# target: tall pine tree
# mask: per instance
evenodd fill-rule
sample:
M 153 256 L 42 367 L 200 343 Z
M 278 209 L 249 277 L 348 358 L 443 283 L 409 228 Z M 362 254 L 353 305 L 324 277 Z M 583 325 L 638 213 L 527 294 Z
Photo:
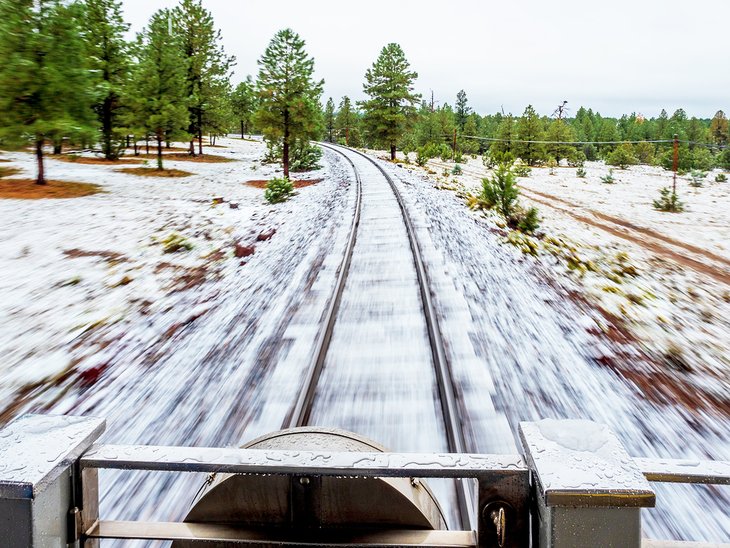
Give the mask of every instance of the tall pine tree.
M 9 145 L 19 145 L 32 141 L 35 145 L 38 168 L 36 182 L 45 185 L 44 144 L 47 139 L 58 141 L 65 137 L 87 139 L 93 130 L 92 90 L 84 53 L 84 45 L 78 23 L 81 16 L 81 5 L 58 0 L 15 0 L 0 2 L 0 65 L 0 138 Z
M 207 116 L 206 112 L 215 108 L 230 94 L 230 70 L 236 60 L 226 55 L 221 44 L 221 33 L 216 30 L 212 14 L 202 6 L 201 0 L 183 0 L 173 11 L 176 32 L 179 36 L 185 59 L 186 72 L 186 89 L 188 96 L 189 122 L 188 132 L 191 136 L 190 153 L 195 155 L 194 138 L 198 139 L 198 153 L 203 154 L 202 136 L 206 128 L 206 119 L 211 120 L 215 116 Z
M 339 135 L 344 141 L 346 146 L 350 146 L 351 141 L 355 147 L 360 143 L 356 132 L 356 126 L 358 118 L 356 111 L 353 110 L 351 101 L 348 96 L 344 96 L 340 103 L 335 120 L 335 127 Z
M 135 93 L 129 97 L 132 121 L 129 125 L 140 128 L 147 135 L 153 135 L 157 142 L 157 168 L 163 170 L 162 150 L 164 142 L 188 137 L 186 130 L 189 124 L 188 109 L 188 97 L 185 87 L 185 60 L 183 56 L 179 36 L 172 31 L 172 11 L 164 8 L 153 15 L 148 26 L 140 37 L 139 59 L 132 76 L 130 88 Z
M 121 117 L 123 110 L 123 90 L 129 76 L 131 62 L 129 48 L 124 38 L 129 26 L 123 20 L 120 0 L 85 0 L 84 21 L 84 31 L 90 69 L 93 75 L 97 98 L 94 107 L 99 120 L 101 136 L 100 140 L 104 156 L 110 160 L 118 158 L 126 136 L 120 131 Z
M 517 142 L 515 149 L 515 155 L 531 166 L 545 159 L 545 148 L 543 144 L 533 142 L 544 140 L 544 130 L 542 121 L 532 106 L 528 104 L 522 116 L 518 121 L 516 127 L 518 140 L 523 142 Z
M 324 117 L 325 129 L 328 142 L 333 142 L 334 137 L 335 123 L 335 107 L 334 100 L 330 97 L 327 102 L 325 108 L 324 113 Z
M 245 134 L 249 132 L 249 127 L 256 109 L 257 105 L 255 86 L 252 78 L 249 74 L 244 81 L 238 84 L 232 94 L 231 101 L 233 114 L 240 124 L 241 138 L 243 139 Z
M 466 94 L 464 90 L 460 90 L 457 94 L 457 98 L 455 108 L 455 117 L 457 126 L 460 132 L 464 133 L 464 127 L 472 110 L 468 105 L 468 102 Z
M 308 56 L 304 48 L 306 42 L 290 29 L 285 29 L 278 32 L 271 41 L 258 63 L 260 67 L 257 84 L 259 104 L 255 117 L 255 123 L 262 131 L 268 141 L 282 144 L 282 160 L 285 178 L 289 176 L 289 163 L 290 149 L 297 141 L 301 142 L 317 137 L 321 122 L 320 106 L 319 102 L 324 81 L 314 81 L 314 59 Z
M 391 43 L 383 48 L 378 58 L 371 68 L 367 70 L 365 77 L 364 91 L 370 98 L 362 103 L 364 114 L 364 124 L 375 142 L 389 147 L 392 160 L 395 160 L 397 143 L 412 125 L 416 114 L 416 108 L 421 96 L 413 92 L 413 85 L 418 75 L 412 71 L 401 47 L 395 43 Z

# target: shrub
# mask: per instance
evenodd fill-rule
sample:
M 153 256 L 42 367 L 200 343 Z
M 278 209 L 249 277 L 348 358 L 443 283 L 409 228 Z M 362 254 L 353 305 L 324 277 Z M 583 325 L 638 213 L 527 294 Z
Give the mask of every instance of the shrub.
M 691 156 L 692 168 L 697 170 L 708 171 L 715 167 L 716 160 L 708 149 L 701 147 L 697 147 L 692 151 Z
M 454 160 L 456 163 L 460 163 L 463 162 L 463 154 L 461 151 L 457 150 L 454 156 Z
M 598 155 L 596 147 L 592 144 L 587 144 L 583 146 L 583 152 L 585 156 L 588 161 L 595 161 Z
M 583 167 L 586 160 L 586 156 L 584 151 L 576 149 L 571 149 L 566 159 L 570 167 Z
M 193 249 L 193 245 L 183 236 L 175 232 L 170 234 L 160 242 L 163 247 L 163 253 L 174 253 L 180 251 L 189 251 Z
M 718 155 L 717 162 L 718 166 L 726 170 L 730 170 L 730 148 L 726 148 Z
M 292 153 L 290 163 L 290 170 L 296 172 L 300 172 L 314 170 L 320 167 L 318 163 L 321 158 L 323 153 L 321 148 L 305 141 L 298 141 L 292 148 Z
M 600 179 L 602 183 L 609 184 L 613 184 L 616 182 L 614 177 L 613 174 L 613 169 L 609 169 L 609 173 Z
M 268 181 L 264 195 L 265 198 L 268 202 L 273 204 L 282 202 L 288 199 L 294 192 L 294 187 L 291 181 L 286 178 L 275 178 Z
M 531 173 L 531 168 L 521 163 L 515 165 L 512 169 L 512 171 L 516 177 L 529 177 Z
M 439 152 L 440 158 L 443 162 L 446 162 L 452 159 L 453 153 L 451 149 L 446 145 L 442 145 L 440 148 Z
M 636 158 L 640 164 L 651 165 L 655 163 L 655 146 L 651 143 L 644 141 L 642 141 L 635 146 L 635 150 Z
M 555 175 L 555 168 L 559 167 L 558 166 L 558 163 L 556 159 L 552 157 L 548 160 L 547 165 L 549 169 L 549 174 L 551 175 Z
M 462 174 L 462 170 L 461 166 L 457 163 L 453 168 L 451 172 L 452 175 L 460 175 Z
M 624 143 L 618 147 L 608 155 L 606 163 L 609 165 L 617 166 L 621 169 L 626 169 L 628 166 L 637 164 L 639 162 L 634 154 L 633 146 L 629 143 Z
M 715 182 L 727 182 L 727 176 L 723 173 L 718 173 L 715 178 Z
M 680 212 L 684 211 L 684 204 L 679 199 L 676 193 L 672 192 L 672 190 L 667 187 L 660 189 L 660 199 L 652 201 L 654 208 L 660 211 L 669 212 Z
M 516 183 L 516 179 L 508 164 L 501 164 L 496 170 L 493 177 L 484 179 L 482 184 L 483 188 L 481 198 L 491 207 L 495 207 L 507 220 L 511 217 L 515 210 L 519 193 Z
M 535 232 L 539 227 L 541 219 L 539 217 L 539 213 L 536 207 L 525 209 L 521 207 L 516 207 L 514 212 L 509 221 L 510 225 L 517 227 L 521 232 L 531 234 Z
M 583 167 L 579 167 L 576 171 L 576 176 L 579 178 L 585 178 L 587 174 L 585 169 Z
M 425 166 L 429 159 L 429 157 L 425 154 L 425 150 L 423 146 L 417 150 L 416 163 L 417 165 L 422 167 Z
M 707 175 L 707 173 L 700 170 L 692 170 L 690 173 L 691 180 L 689 184 L 693 187 L 698 188 L 703 186 L 703 182 Z

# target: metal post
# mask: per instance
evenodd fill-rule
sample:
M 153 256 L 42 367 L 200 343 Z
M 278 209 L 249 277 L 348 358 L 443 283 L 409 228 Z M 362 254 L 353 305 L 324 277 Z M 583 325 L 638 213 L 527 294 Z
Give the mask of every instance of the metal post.
M 102 419 L 77 417 L 26 415 L 9 424 L 0 432 L 0 543 L 4 546 L 19 546 L 31 548 L 60 548 L 76 542 L 80 527 L 79 479 L 76 475 L 78 459 L 104 431 L 106 422 Z M 98 501 L 90 500 L 84 505 L 93 510 Z
M 678 136 L 676 133 L 674 136 L 673 151 L 673 195 L 676 196 L 676 186 L 678 166 L 679 154 L 679 145 Z
M 532 486 L 537 506 L 533 509 L 534 541 L 539 548 L 581 548 L 587 546 L 613 546 L 625 548 L 639 548 L 641 544 L 641 508 L 655 506 L 655 496 L 644 476 L 628 455 L 616 436 L 607 426 L 580 420 L 545 420 L 537 422 L 520 423 L 520 435 L 532 476 Z

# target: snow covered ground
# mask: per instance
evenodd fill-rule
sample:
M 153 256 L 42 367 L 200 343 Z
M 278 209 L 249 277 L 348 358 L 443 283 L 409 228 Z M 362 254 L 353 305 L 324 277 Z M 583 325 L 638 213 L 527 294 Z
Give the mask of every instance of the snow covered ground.
M 0 350 L 4 358 L 0 375 L 0 422 L 25 411 L 85 414 L 108 417 L 108 439 L 118 443 L 233 445 L 279 428 L 294 398 L 333 283 L 351 221 L 354 194 L 350 168 L 334 153 L 326 152 L 322 170 L 302 176 L 323 181 L 301 189 L 294 199 L 274 207 L 264 202 L 262 190 L 243 183 L 271 177 L 276 168 L 262 164 L 263 144 L 230 139 L 207 151 L 237 160 L 221 164 L 170 162 L 168 166 L 196 173 L 185 179 L 151 179 L 116 173 L 114 167 L 47 162 L 50 178 L 99 183 L 107 193 L 69 200 L 0 200 Z M 605 214 L 618 217 L 632 195 L 629 179 L 642 185 L 641 167 L 617 173 L 616 196 L 596 182 L 603 166 L 588 165 L 588 183 L 570 183 L 572 170 L 561 168 L 556 176 L 537 170 L 523 182 L 525 193 L 555 206 L 540 205 L 544 231 L 556 240 L 535 257 L 503 242 L 506 233 L 492 218 L 467 210 L 461 197 L 443 188 L 478 187 L 481 165 L 470 161 L 456 183 L 433 163 L 434 177 L 390 165 L 416 223 L 459 381 L 471 442 L 479 451 L 512 446 L 503 426 L 489 416 L 506 417 L 514 431 L 517 421 L 549 417 L 591 418 L 612 425 L 634 455 L 728 459 L 728 288 L 714 276 L 724 263 L 659 239 L 650 250 L 646 233 L 632 241 L 618 236 L 626 228 L 586 210 L 600 207 L 577 190 L 584 184 L 601 200 L 612 201 Z M 726 540 L 730 534 L 726 509 L 730 503 L 728 489 L 661 488 L 659 509 L 649 513 L 648 532 L 658 537 Z M 180 519 L 200 478 L 159 479 L 156 499 L 140 474 L 110 473 L 101 477 L 107 489 L 101 510 L 106 518 Z M 719 204 L 712 234 L 686 241 L 727 258 L 722 229 L 722 187 L 705 184 Z M 708 273 L 675 263 L 660 245 L 712 266 Z M 636 200 L 633 221 L 658 232 L 667 220 L 644 205 L 656 224 L 643 225 L 641 198 Z M 35 161 L 26 153 L 3 154 L 30 177 Z M 163 241 L 175 233 L 193 248 L 165 254 Z M 574 208 L 545 195 L 580 204 L 594 225 L 567 214 Z M 702 225 L 701 209 L 679 190 L 697 216 L 685 218 Z M 567 268 L 568 258 L 581 265 L 593 262 L 597 269 Z

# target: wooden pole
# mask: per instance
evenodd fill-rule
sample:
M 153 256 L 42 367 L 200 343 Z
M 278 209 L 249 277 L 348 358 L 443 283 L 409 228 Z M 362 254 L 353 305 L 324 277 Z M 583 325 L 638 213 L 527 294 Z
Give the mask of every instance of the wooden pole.
M 676 186 L 678 166 L 679 154 L 679 145 L 678 136 L 676 133 L 674 136 L 673 151 L 673 195 L 676 195 Z
M 453 148 L 452 159 L 455 160 L 456 151 L 457 139 L 457 131 L 455 128 L 453 131 Z

